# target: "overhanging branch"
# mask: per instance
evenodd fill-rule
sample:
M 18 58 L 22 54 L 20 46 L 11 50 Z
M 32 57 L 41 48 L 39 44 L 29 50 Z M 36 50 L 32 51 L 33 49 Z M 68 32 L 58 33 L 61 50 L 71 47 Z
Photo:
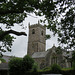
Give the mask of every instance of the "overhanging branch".
M 0 36 L 0 41 L 3 40 L 6 35 L 10 34 L 14 34 L 18 36 L 25 35 L 23 36 L 27 36 L 28 35 L 24 32 L 19 32 L 12 30 L 7 30 L 9 31 L 4 31 Z
M 23 10 L 9 10 L 5 11 L 1 10 L 0 13 L 0 15 L 4 15 L 12 13 L 10 14 L 18 13 L 16 14 L 20 13 L 23 13 L 25 11 Z

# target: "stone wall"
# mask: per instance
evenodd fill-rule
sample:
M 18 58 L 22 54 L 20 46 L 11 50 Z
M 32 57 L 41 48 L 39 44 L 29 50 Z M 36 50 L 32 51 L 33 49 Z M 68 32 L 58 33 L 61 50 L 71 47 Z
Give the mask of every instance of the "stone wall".
M 27 54 L 29 54 L 31 56 L 34 52 L 38 52 L 45 51 L 45 44 L 46 46 L 45 42 L 46 28 L 43 26 L 39 24 L 37 24 L 29 26 L 29 33 L 28 44 L 28 48 L 27 52 L 28 50 Z M 34 29 L 34 35 L 32 32 Z
M 39 68 L 41 69 L 45 67 L 46 67 L 46 62 L 45 58 L 34 58 L 34 59 L 38 64 Z

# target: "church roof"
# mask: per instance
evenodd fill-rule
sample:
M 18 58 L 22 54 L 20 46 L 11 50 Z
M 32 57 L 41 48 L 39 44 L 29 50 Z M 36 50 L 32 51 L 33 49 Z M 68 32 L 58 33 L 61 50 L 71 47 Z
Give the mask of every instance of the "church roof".
M 42 58 L 46 56 L 48 52 L 49 51 L 46 51 L 42 52 L 35 52 L 32 56 L 32 58 Z

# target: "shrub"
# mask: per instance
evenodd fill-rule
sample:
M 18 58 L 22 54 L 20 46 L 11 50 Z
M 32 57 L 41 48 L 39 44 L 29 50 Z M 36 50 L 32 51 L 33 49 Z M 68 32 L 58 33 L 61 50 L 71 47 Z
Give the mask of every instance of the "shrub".
M 22 64 L 23 68 L 23 71 L 30 71 L 32 68 L 34 64 L 34 60 L 28 55 L 26 55 L 23 59 L 23 66 Z
M 4 63 L 6 62 L 6 60 L 2 58 L 0 58 L 1 62 Z
M 33 68 L 34 62 L 34 60 L 29 56 L 27 55 L 23 58 L 19 58 L 15 57 L 10 60 L 9 62 L 9 66 L 10 70 L 9 68 L 10 75 L 17 75 L 17 74 L 21 75 L 22 73 L 22 75 L 26 72 L 31 70 Z M 36 68 L 35 67 L 35 69 L 36 69 Z
M 9 61 L 9 67 L 10 69 L 9 70 L 11 75 L 15 75 L 21 73 L 22 67 L 22 58 L 14 57 Z
M 38 64 L 36 63 L 35 62 L 32 68 L 32 70 L 33 72 L 37 72 L 38 68 Z
M 60 73 L 61 69 L 61 67 L 59 65 L 55 64 L 54 63 L 51 67 L 51 71 L 54 73 Z
M 75 71 L 75 60 L 73 63 L 73 66 L 72 66 Z
M 50 71 L 51 70 L 50 66 L 48 67 L 46 67 L 41 70 L 45 71 Z

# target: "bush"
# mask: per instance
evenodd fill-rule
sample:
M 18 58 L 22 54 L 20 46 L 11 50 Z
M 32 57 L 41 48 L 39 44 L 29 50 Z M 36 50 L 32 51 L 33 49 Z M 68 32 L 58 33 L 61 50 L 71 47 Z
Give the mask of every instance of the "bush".
M 45 71 L 50 71 L 51 70 L 50 66 L 48 67 L 46 67 L 41 70 Z
M 9 61 L 9 66 L 10 70 L 9 68 L 10 75 L 15 75 L 21 73 L 22 69 L 22 61 L 23 59 L 22 58 L 14 57 Z
M 6 60 L 2 58 L 0 58 L 1 62 L 4 63 L 6 62 Z
M 38 68 L 38 64 L 36 63 L 35 62 L 32 68 L 32 70 L 33 72 L 37 72 Z
M 34 64 L 35 67 L 34 62 L 34 60 L 29 56 L 27 55 L 23 58 L 19 58 L 15 57 L 10 60 L 9 62 L 9 66 L 10 70 L 9 68 L 10 75 L 17 75 L 17 74 L 21 75 L 22 73 L 22 75 L 26 73 L 28 71 L 32 70 Z M 36 68 L 33 69 L 36 70 Z
M 75 71 L 75 60 L 73 63 L 73 66 L 72 66 Z
M 61 71 L 61 67 L 59 65 L 55 64 L 54 63 L 51 67 L 51 71 L 54 73 L 60 73 Z
M 32 68 L 34 64 L 34 62 L 33 58 L 32 58 L 28 55 L 26 55 L 23 59 L 23 71 L 30 71 Z

